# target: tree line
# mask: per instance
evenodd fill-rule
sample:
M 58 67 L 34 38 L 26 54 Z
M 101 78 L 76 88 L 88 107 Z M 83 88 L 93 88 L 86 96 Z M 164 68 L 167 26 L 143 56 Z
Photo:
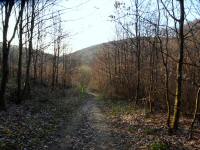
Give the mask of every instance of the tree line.
M 14 81 L 16 86 L 14 94 L 16 104 L 20 104 L 26 97 L 30 95 L 32 85 L 38 83 L 42 85 L 50 87 L 53 91 L 56 88 L 63 88 L 71 85 L 71 76 L 69 76 L 73 60 L 67 55 L 70 51 L 65 43 L 66 38 L 69 36 L 63 29 L 62 24 L 62 16 L 63 10 L 57 7 L 58 0 L 4 0 L 0 1 L 1 11 L 1 18 L 2 22 L 1 26 L 2 34 L 2 39 L 0 57 L 0 82 L 1 86 L 0 91 L 0 110 L 6 110 L 6 90 L 8 90 L 7 86 L 8 82 Z M 54 54 L 47 54 L 51 51 Z
M 136 105 L 144 105 L 151 112 L 160 110 L 167 113 L 166 125 L 169 129 L 170 133 L 177 130 L 179 126 L 180 114 L 193 114 L 193 122 L 195 121 L 199 111 L 199 92 L 200 84 L 199 71 L 200 67 L 199 60 L 199 42 L 199 28 L 200 24 L 199 17 L 199 1 L 193 0 L 188 1 L 182 0 L 150 0 L 133 0 L 128 3 L 124 3 L 120 1 L 115 1 L 115 14 L 110 16 L 111 20 L 115 22 L 116 32 L 116 40 L 105 45 L 103 52 L 99 53 L 93 66 L 93 74 L 96 85 L 95 86 L 96 89 L 102 91 L 106 96 L 110 97 L 127 98 Z

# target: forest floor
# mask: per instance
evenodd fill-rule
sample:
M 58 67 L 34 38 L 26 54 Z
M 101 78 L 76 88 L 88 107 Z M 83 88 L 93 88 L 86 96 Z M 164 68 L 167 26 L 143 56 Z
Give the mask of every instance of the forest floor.
M 106 115 L 110 123 L 111 128 L 111 132 L 114 137 L 118 137 L 120 140 L 120 144 L 126 146 L 126 149 L 130 149 L 132 150 L 136 149 L 143 150 L 200 150 L 200 124 L 195 124 L 195 128 L 193 134 L 193 138 L 189 140 L 189 130 L 191 119 L 184 117 L 180 117 L 180 127 L 177 132 L 172 135 L 168 135 L 168 128 L 165 126 L 167 117 L 166 114 L 153 112 L 155 113 L 148 114 L 145 109 L 137 108 L 130 104 L 131 103 L 126 101 L 120 100 L 98 100 L 99 102 L 103 101 L 104 105 L 103 105 L 102 109 Z
M 137 109 L 130 105 L 130 102 L 123 101 L 103 100 L 97 97 L 99 96 L 87 95 L 89 96 L 84 98 L 84 102 L 74 114 L 72 118 L 60 132 L 62 133 L 62 140 L 55 145 L 51 147 L 51 150 L 82 149 L 89 150 L 136 150 L 134 149 L 151 150 L 200 150 L 200 133 L 197 127 L 192 140 L 188 140 L 188 128 L 191 120 L 185 118 L 181 118 L 181 126 L 179 130 L 173 135 L 169 136 L 167 128 L 164 126 L 166 118 L 166 115 L 160 113 L 156 114 L 146 115 L 144 110 Z
M 199 128 L 196 128 L 194 136 L 192 140 L 188 140 L 188 126 L 191 120 L 185 118 L 181 118 L 181 127 L 176 134 L 169 136 L 167 133 L 167 128 L 164 126 L 166 118 L 165 114 L 155 113 L 150 115 L 146 114 L 144 110 L 135 108 L 128 102 L 124 101 L 103 100 L 97 96 L 89 94 L 80 95 L 74 90 L 69 90 L 58 93 L 47 92 L 45 89 L 40 89 L 40 93 L 38 90 L 32 92 L 36 95 L 33 99 L 27 101 L 20 106 L 12 105 L 8 108 L 7 112 L 0 112 L 0 150 L 74 150 L 79 150 L 83 149 L 88 150 L 126 150 L 139 149 L 166 150 L 170 149 L 175 150 L 183 149 L 196 150 L 200 150 L 200 135 Z

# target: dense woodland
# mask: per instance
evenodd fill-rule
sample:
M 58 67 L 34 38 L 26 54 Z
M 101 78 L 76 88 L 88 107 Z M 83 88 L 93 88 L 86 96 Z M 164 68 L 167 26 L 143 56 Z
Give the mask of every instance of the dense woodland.
M 93 73 L 96 81 L 95 84 L 94 89 L 104 91 L 105 96 L 108 96 L 118 98 L 125 98 L 136 105 L 140 104 L 145 107 L 151 112 L 156 111 L 165 111 L 168 115 L 166 123 L 170 130 L 176 130 L 179 125 L 179 118 L 181 114 L 190 115 L 194 113 L 194 122 L 199 111 L 199 41 L 199 30 L 198 9 L 199 1 L 187 1 L 182 0 L 176 1 L 140 1 L 136 0 L 129 5 L 124 3 L 118 2 L 115 3 L 116 14 L 109 17 L 116 23 L 117 40 L 107 44 L 104 48 L 103 52 L 99 53 L 96 62 L 93 66 Z M 191 14 L 197 17 L 193 20 L 191 20 Z
M 69 35 L 63 31 L 62 26 L 62 22 L 61 18 L 62 10 L 55 8 L 57 4 L 57 0 L 34 0 L 32 1 L 28 0 L 18 1 L 12 0 L 10 1 L 1 1 L 2 27 L 2 33 L 1 56 L 1 98 L 0 103 L 1 109 L 6 109 L 6 97 L 5 99 L 6 86 L 9 80 L 15 80 L 17 86 L 15 91 L 16 97 L 15 101 L 19 105 L 24 98 L 24 97 L 28 96 L 31 90 L 31 83 L 38 83 L 43 84 L 52 88 L 52 90 L 57 87 L 71 86 L 66 84 L 69 83 L 70 65 L 71 61 L 66 54 L 70 52 L 63 41 Z M 15 46 L 11 43 L 15 40 L 18 40 L 18 42 L 15 41 Z M 53 50 L 53 55 L 48 53 Z
M 200 45 L 200 0 L 132 0 L 127 3 L 119 1 L 114 2 L 115 13 L 110 15 L 109 19 L 115 24 L 116 38 L 113 42 L 105 43 L 95 55 L 87 53 L 91 59 L 86 63 L 75 53 L 70 54 L 71 50 L 68 48 L 67 43 L 69 36 L 68 32 L 64 31 L 62 25 L 62 16 L 63 10 L 57 7 L 58 0 L 4 0 L 0 1 L 1 11 L 1 34 L 0 71 L 0 110 L 6 110 L 8 101 L 7 92 L 13 97 L 12 101 L 19 105 L 25 101 L 29 96 L 34 85 L 41 85 L 53 91 L 56 89 L 60 90 L 78 86 L 82 92 L 88 90 L 99 94 L 106 98 L 127 101 L 133 107 L 145 108 L 151 116 L 155 112 L 161 112 L 167 115 L 165 123 L 170 135 L 176 132 L 180 125 L 179 121 L 181 116 L 188 116 L 192 119 L 190 123 L 190 138 L 192 138 L 192 133 L 193 127 L 196 121 L 200 120 L 199 104 L 200 86 L 200 53 L 199 49 Z M 15 90 L 10 92 L 8 84 L 11 83 Z M 49 51 L 54 52 L 49 55 Z

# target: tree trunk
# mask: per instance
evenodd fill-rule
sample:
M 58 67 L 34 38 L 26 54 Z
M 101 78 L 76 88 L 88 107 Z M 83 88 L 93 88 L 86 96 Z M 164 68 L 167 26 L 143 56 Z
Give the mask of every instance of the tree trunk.
M 136 34 L 136 46 L 137 54 L 136 52 L 137 56 L 137 80 L 136 95 L 136 105 L 140 97 L 140 57 L 141 53 L 140 42 L 140 29 L 139 25 L 140 27 L 139 21 L 140 23 L 139 14 L 139 5 L 138 0 L 135 0 L 136 14 L 135 30 Z
M 10 42 L 7 41 L 8 28 L 10 16 L 12 9 L 12 8 L 14 5 L 14 1 L 6 1 L 5 4 L 5 18 L 3 26 L 3 41 L 2 46 L 3 44 L 2 51 L 3 56 L 2 59 L 2 74 L 0 94 L 0 110 L 4 110 L 6 109 L 5 98 L 5 94 L 7 82 L 8 79 L 9 69 L 8 59 L 10 47 Z
M 52 72 L 52 78 L 51 89 L 54 90 L 55 86 L 55 81 L 56 67 L 56 53 L 55 42 L 54 44 L 54 54 L 53 59 Z
M 29 96 L 30 92 L 30 69 L 31 65 L 32 51 L 33 47 L 32 43 L 33 37 L 34 24 L 35 18 L 35 0 L 32 0 L 32 6 L 31 19 L 30 36 L 29 40 L 28 55 L 28 59 L 27 63 L 26 76 L 24 89 L 23 94 L 28 94 Z
M 23 10 L 22 12 L 19 25 L 19 51 L 18 64 L 17 79 L 17 97 L 16 104 L 20 104 L 21 102 L 21 86 L 22 70 L 22 59 L 23 43 L 23 38 L 22 40 L 23 36 L 22 38 L 23 32 Z M 25 0 L 23 0 L 21 3 L 21 9 L 24 9 L 25 4 Z
M 34 77 L 34 82 L 36 82 L 37 76 L 37 69 L 38 55 L 38 48 L 35 52 L 34 63 L 34 72 L 33 79 Z
M 176 94 L 174 108 L 174 115 L 172 124 L 172 128 L 173 130 L 177 130 L 179 125 L 180 109 L 182 97 L 182 86 L 183 70 L 184 51 L 184 19 L 184 0 L 179 0 L 180 8 L 180 12 L 179 29 L 179 59 L 177 69 L 177 77 Z
M 191 140 L 193 133 L 193 127 L 195 122 L 197 118 L 197 114 L 199 107 L 199 102 L 200 104 L 199 100 L 200 92 L 200 88 L 199 86 L 197 93 L 195 106 L 195 110 L 193 116 L 193 120 L 190 127 L 190 133 L 189 137 Z
M 44 56 L 44 52 L 42 50 L 41 54 L 41 57 L 40 62 L 41 60 L 40 65 L 40 83 L 43 84 L 43 62 Z
M 165 67 L 166 70 L 165 85 L 166 90 L 164 91 L 166 92 L 165 95 L 167 106 L 167 122 L 166 123 L 168 128 L 170 128 L 170 124 L 171 114 L 171 110 L 169 96 L 169 78 L 168 67 L 166 66 L 165 65 L 166 69 Z
M 9 66 L 8 63 L 9 47 L 7 46 L 7 42 L 6 44 L 4 40 L 3 45 L 3 52 L 2 67 L 2 75 L 1 84 L 0 99 L 1 97 L 0 102 L 0 110 L 4 110 L 6 109 L 5 98 L 6 83 L 7 84 L 9 70 L 8 67 Z

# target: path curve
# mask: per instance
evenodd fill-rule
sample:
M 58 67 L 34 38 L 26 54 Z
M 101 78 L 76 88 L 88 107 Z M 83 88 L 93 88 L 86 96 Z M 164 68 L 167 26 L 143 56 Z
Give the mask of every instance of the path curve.
M 62 138 L 61 137 L 62 140 L 58 143 L 50 147 L 50 150 L 66 150 L 70 149 L 79 150 L 81 149 L 86 150 L 112 150 L 116 149 L 114 143 L 113 138 L 111 135 L 111 129 L 109 126 L 105 116 L 102 112 L 100 108 L 101 103 L 98 103 L 93 95 L 89 95 L 85 101 L 76 112 L 73 113 L 69 122 L 66 122 L 60 134 Z

